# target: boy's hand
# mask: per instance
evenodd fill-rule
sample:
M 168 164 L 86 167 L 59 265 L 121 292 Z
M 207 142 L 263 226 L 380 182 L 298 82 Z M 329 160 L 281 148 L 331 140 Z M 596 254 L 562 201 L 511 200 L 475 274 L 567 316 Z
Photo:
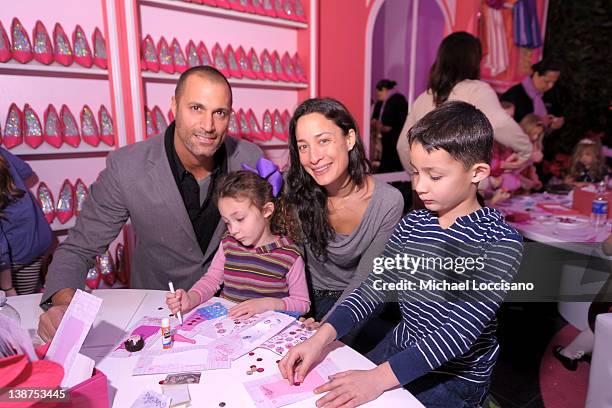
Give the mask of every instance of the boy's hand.
M 281 310 L 285 308 L 284 302 L 280 299 L 272 298 L 266 297 L 268 298 L 260 298 L 247 300 L 229 309 L 229 317 L 240 317 L 246 319 L 256 314 L 259 314 L 269 310 Z
M 317 407 L 335 408 L 339 407 L 346 408 L 351 408 L 356 407 L 378 398 L 386 389 L 376 372 L 377 368 L 372 370 L 354 370 L 337 373 L 329 377 L 330 381 L 314 390 L 314 394 L 329 392 L 324 396 L 315 402 Z
M 187 312 L 194 308 L 197 305 L 185 290 L 179 288 L 174 294 L 170 292 L 166 294 L 166 303 L 169 308 L 173 314 L 177 314 L 179 310 L 183 313 Z

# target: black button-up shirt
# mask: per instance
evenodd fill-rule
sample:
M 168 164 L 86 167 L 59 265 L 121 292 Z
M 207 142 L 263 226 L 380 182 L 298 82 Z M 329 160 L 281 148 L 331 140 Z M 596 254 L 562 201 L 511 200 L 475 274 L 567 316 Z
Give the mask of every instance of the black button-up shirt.
M 174 137 L 175 125 L 173 121 L 165 131 L 165 146 L 169 164 L 189 217 L 202 252 L 205 253 L 219 221 L 221 217 L 215 204 L 212 199 L 213 194 L 216 182 L 220 176 L 227 173 L 227 155 L 224 143 L 214 155 L 215 167 L 213 171 L 209 176 L 208 191 L 200 201 L 200 187 L 195 177 L 189 172 L 185 168 L 179 158 L 174 146 Z

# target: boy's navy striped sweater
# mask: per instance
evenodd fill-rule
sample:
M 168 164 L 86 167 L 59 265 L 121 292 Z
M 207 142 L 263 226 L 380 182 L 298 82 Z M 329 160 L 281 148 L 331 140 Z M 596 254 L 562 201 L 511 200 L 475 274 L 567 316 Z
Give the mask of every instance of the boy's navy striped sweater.
M 394 259 L 414 258 L 420 264 L 415 268 L 412 262 L 389 267 L 371 274 L 332 314 L 327 321 L 336 329 L 338 338 L 342 337 L 361 321 L 367 318 L 379 304 L 389 300 L 390 292 L 380 290 L 381 283 L 413 282 L 413 290 L 392 291 L 400 305 L 402 320 L 393 331 L 395 345 L 402 351 L 388 359 L 394 373 L 401 384 L 406 384 L 430 371 L 456 376 L 472 382 L 483 383 L 488 382 L 498 354 L 499 346 L 495 335 L 497 324 L 495 315 L 505 295 L 505 290 L 449 292 L 424 288 L 417 291 L 421 282 L 451 282 L 460 283 L 468 280 L 487 283 L 512 282 L 516 276 L 522 257 L 522 238 L 516 230 L 506 224 L 501 213 L 492 208 L 484 207 L 470 214 L 460 217 L 447 229 L 441 228 L 436 214 L 426 210 L 413 211 L 400 221 L 386 246 L 383 257 Z M 442 268 L 440 263 L 428 263 L 433 259 L 440 258 L 447 261 L 458 257 L 468 258 L 476 259 L 472 269 L 458 273 L 459 268 Z

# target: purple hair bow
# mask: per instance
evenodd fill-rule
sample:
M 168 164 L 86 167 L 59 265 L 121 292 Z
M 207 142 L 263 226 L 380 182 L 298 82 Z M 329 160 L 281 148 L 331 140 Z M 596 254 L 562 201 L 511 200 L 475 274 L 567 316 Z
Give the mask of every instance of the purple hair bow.
M 254 173 L 267 180 L 271 184 L 273 196 L 277 197 L 280 192 L 282 188 L 283 182 L 283 177 L 280 171 L 278 166 L 271 161 L 266 159 L 262 157 L 257 161 L 255 169 L 242 162 L 242 168 L 245 170 L 250 171 Z

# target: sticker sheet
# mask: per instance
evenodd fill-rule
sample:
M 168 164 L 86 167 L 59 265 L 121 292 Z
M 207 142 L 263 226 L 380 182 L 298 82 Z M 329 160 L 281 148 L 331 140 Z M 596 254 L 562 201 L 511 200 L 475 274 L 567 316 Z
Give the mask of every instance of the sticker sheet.
M 305 328 L 302 323 L 296 321 L 278 334 L 265 342 L 259 347 L 268 349 L 281 356 L 283 356 L 293 347 L 309 338 L 316 333 L 316 331 Z

